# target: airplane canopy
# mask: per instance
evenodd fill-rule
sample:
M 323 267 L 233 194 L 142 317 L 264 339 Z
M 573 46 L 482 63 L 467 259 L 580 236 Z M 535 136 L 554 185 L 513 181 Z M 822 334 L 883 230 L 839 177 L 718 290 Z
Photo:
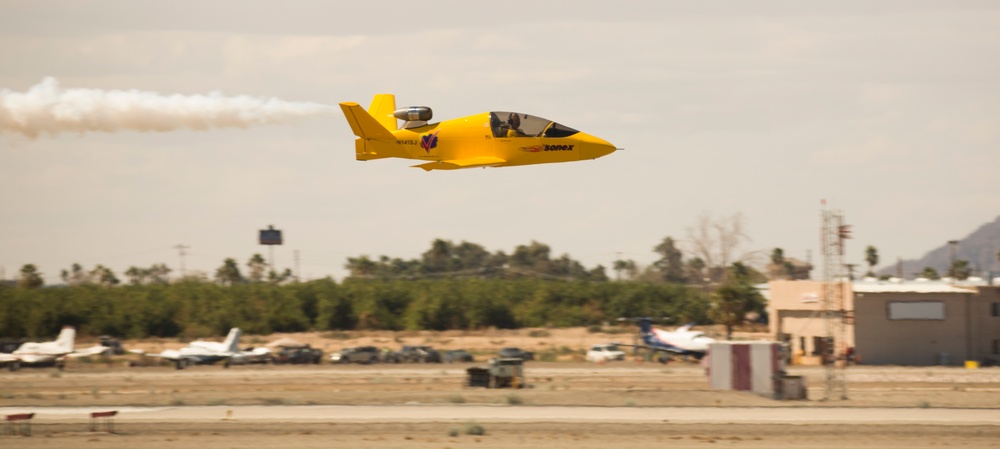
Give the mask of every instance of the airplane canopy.
M 494 137 L 545 137 L 552 138 L 567 137 L 577 133 L 579 131 L 543 118 L 521 113 L 502 111 L 490 112 L 490 124 Z

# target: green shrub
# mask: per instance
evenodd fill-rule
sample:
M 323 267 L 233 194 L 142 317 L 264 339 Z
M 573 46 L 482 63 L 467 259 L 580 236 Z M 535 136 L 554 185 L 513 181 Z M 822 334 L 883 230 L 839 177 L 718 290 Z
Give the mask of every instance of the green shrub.
M 484 427 L 474 422 L 471 422 L 466 424 L 464 428 L 464 432 L 469 435 L 478 435 L 476 436 L 484 435 L 486 432 Z

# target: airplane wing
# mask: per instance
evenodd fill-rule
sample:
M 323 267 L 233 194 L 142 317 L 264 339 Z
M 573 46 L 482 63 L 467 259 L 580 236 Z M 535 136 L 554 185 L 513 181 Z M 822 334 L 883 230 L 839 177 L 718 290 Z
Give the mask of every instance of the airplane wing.
M 157 358 L 161 358 L 173 361 L 181 360 L 188 358 L 183 355 L 177 350 L 165 350 L 159 353 L 153 354 L 146 353 L 145 356 Z
M 68 357 L 73 358 L 77 358 L 100 355 L 105 353 L 109 348 L 104 346 L 99 345 L 95 345 L 95 346 L 78 350 L 71 353 L 67 354 Z
M 421 168 L 427 171 L 434 170 L 449 170 L 480 167 L 495 166 L 502 165 L 508 161 L 495 157 L 482 156 L 472 158 L 448 160 L 437 162 L 431 162 L 412 166 Z
M 686 350 L 679 348 L 667 347 L 661 346 L 637 345 L 614 342 L 613 344 L 620 346 L 641 348 L 656 351 L 671 353 L 681 355 L 688 355 L 694 352 Z

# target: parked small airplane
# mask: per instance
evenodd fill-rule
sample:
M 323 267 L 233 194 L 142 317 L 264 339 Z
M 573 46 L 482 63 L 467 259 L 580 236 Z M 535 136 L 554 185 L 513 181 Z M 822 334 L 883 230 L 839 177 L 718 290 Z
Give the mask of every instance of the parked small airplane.
M 240 337 L 242 333 L 239 328 L 232 328 L 224 342 L 195 341 L 178 350 L 166 350 L 150 356 L 163 358 L 172 361 L 177 369 L 183 369 L 188 366 L 198 364 L 213 364 L 220 361 L 224 361 L 224 366 L 229 367 L 235 357 L 239 357 L 241 352 L 238 347 Z
M 486 112 L 475 115 L 434 123 L 427 123 L 433 117 L 431 108 L 423 106 L 396 109 L 394 94 L 377 94 L 367 112 L 354 102 L 342 102 L 340 105 L 355 135 L 356 159 L 363 161 L 392 157 L 421 160 L 425 163 L 413 166 L 428 170 L 447 170 L 480 167 L 500 167 L 596 159 L 614 152 L 616 147 L 604 140 L 549 120 L 527 114 L 503 111 Z M 398 126 L 397 119 L 405 121 L 401 130 Z
M 706 353 L 710 344 L 715 342 L 716 340 L 699 331 L 691 331 L 692 324 L 682 326 L 674 331 L 669 331 L 653 328 L 652 323 L 652 318 L 639 318 L 632 321 L 638 321 L 640 328 L 640 338 L 644 344 L 640 345 L 632 345 L 620 343 L 615 343 L 621 346 L 628 346 L 685 356 L 690 356 L 700 360 Z
M 53 366 L 63 370 L 65 366 L 66 357 L 84 357 L 102 354 L 108 348 L 101 346 L 97 346 L 74 352 L 75 331 L 73 327 L 65 326 L 55 340 L 48 342 L 26 342 L 9 354 L 0 354 L 0 364 L 7 366 L 9 370 L 14 371 L 22 367 L 44 367 Z

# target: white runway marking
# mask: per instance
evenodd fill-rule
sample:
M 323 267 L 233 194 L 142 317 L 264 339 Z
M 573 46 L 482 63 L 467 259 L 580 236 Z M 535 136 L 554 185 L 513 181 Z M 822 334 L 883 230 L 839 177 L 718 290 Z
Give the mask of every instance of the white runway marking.
M 307 422 L 315 420 L 349 422 L 566 422 L 720 424 L 730 423 L 805 424 L 875 424 L 1000 425 L 1000 409 L 874 408 L 806 408 L 802 407 L 770 408 L 656 407 L 561 407 L 454 405 L 404 405 L 400 406 L 200 406 L 178 407 L 88 407 L 77 408 L 17 407 L 0 408 L 0 415 L 35 412 L 38 420 L 64 420 L 89 419 L 89 412 L 119 410 L 117 421 L 206 422 L 225 419 L 230 409 L 233 419 L 241 421 Z

